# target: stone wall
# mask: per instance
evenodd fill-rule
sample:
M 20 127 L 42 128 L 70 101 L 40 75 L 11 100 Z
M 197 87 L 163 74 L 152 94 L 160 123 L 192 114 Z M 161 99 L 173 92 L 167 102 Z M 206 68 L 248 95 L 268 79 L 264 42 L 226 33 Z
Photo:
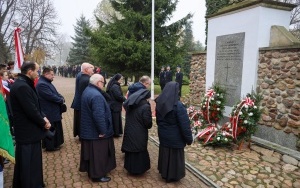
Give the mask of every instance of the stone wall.
M 202 97 L 205 91 L 206 83 L 206 52 L 201 52 L 203 53 L 194 53 L 192 56 L 190 72 L 190 85 L 189 83 L 190 89 L 190 95 L 185 102 L 196 106 L 199 105 L 202 99 Z
M 289 48 L 264 48 L 260 49 L 258 70 L 257 87 L 263 95 L 262 107 L 265 109 L 261 119 L 260 124 L 275 128 L 275 129 L 284 131 L 286 133 L 291 133 L 299 137 L 300 135 L 300 88 L 300 47 L 293 47 Z
M 259 61 L 257 73 L 257 84 L 259 91 L 263 96 L 262 106 L 264 110 L 262 117 L 259 123 L 261 125 L 256 135 L 254 135 L 259 137 L 278 144 L 298 151 L 300 147 L 300 46 L 296 47 L 282 48 L 261 48 L 259 52 Z M 190 80 L 190 95 L 185 102 L 195 106 L 199 106 L 206 87 L 206 52 L 201 53 L 196 53 L 192 54 Z

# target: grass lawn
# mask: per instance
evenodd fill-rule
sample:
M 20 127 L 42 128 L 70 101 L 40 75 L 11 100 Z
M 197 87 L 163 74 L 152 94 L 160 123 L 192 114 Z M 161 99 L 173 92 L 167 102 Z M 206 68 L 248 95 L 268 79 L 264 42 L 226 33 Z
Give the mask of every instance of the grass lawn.
M 189 85 L 182 85 L 182 96 L 183 96 L 189 93 L 190 89 L 189 91 Z M 160 87 L 159 85 L 155 85 L 154 88 L 154 93 L 155 95 L 159 95 L 161 91 Z M 128 89 L 128 86 L 122 86 L 122 91 L 124 95 L 125 95 Z

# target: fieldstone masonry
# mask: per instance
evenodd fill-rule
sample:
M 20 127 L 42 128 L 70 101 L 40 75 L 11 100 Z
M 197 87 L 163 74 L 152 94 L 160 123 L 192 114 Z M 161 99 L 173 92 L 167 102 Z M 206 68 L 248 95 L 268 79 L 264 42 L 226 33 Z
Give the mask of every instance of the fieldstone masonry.
M 295 144 L 289 148 L 292 148 L 300 150 L 300 85 L 300 46 L 292 46 L 294 47 L 276 48 L 260 48 L 259 53 L 259 63 L 257 69 L 257 89 L 259 89 L 259 93 L 263 95 L 262 107 L 265 109 L 259 122 L 261 126 L 273 127 L 275 131 L 290 134 L 298 139 L 297 143 L 288 143 L 290 144 Z M 194 53 L 191 62 L 190 85 L 190 95 L 188 103 L 196 106 L 200 104 L 203 95 L 204 95 L 206 84 L 205 75 L 206 77 L 206 52 Z
M 200 105 L 201 101 L 206 89 L 205 90 L 206 84 L 206 52 L 201 52 L 203 53 L 196 53 L 192 55 L 191 65 L 190 72 L 190 86 L 189 84 L 190 90 L 190 97 L 187 98 L 185 102 L 189 104 L 196 105 L 194 106 Z M 215 75 L 210 75 L 213 76 Z
M 257 88 L 260 90 L 264 97 L 262 104 L 263 109 L 264 107 L 264 112 L 261 119 L 260 124 L 275 128 L 275 129 L 284 131 L 286 133 L 291 133 L 299 137 L 300 129 L 300 65 L 299 61 L 300 55 L 300 45 L 299 47 L 287 48 L 264 48 L 259 51 L 260 55 L 258 69 Z

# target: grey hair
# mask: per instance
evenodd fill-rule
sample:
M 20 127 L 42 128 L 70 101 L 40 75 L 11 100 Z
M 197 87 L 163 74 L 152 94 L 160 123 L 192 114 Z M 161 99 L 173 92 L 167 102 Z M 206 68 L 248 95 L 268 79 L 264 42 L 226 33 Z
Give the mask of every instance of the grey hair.
M 96 85 L 97 85 L 97 82 L 99 82 L 103 76 L 99 74 L 94 74 L 90 77 L 89 81 L 91 84 Z
M 149 76 L 145 75 L 141 77 L 139 81 L 140 83 L 144 83 L 151 80 Z

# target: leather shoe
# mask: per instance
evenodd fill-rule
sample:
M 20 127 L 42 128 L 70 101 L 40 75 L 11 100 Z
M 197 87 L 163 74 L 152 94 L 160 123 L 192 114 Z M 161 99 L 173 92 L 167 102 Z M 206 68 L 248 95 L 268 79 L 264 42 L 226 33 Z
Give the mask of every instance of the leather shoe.
M 60 150 L 59 146 L 58 148 L 48 149 L 47 148 L 44 150 L 49 151 L 56 151 Z
M 96 178 L 92 178 L 92 181 L 95 182 L 108 182 L 112 179 L 109 177 L 107 177 L 103 176 L 105 177 Z

